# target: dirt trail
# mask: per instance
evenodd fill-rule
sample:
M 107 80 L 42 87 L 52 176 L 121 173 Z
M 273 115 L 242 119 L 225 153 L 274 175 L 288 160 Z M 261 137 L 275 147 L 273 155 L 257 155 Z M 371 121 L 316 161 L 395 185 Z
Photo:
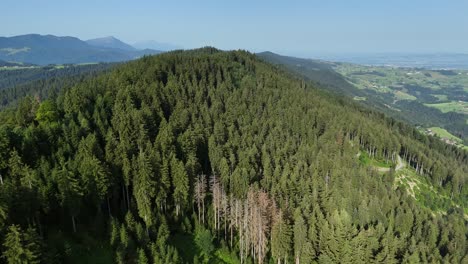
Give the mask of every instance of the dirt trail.
M 400 156 L 398 154 L 397 159 L 397 164 L 395 168 L 395 170 L 396 172 L 400 170 L 404 167 L 404 164 Z M 389 172 L 390 170 L 390 168 L 380 167 L 374 167 L 380 172 Z
M 395 169 L 395 171 L 397 171 L 401 170 L 404 166 L 404 164 L 400 156 L 398 154 L 397 159 L 397 165 Z

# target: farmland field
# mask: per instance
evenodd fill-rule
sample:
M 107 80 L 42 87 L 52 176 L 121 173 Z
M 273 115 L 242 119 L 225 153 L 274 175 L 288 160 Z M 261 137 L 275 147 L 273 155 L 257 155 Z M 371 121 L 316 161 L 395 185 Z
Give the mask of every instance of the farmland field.
M 383 111 L 392 116 L 404 119 L 426 129 L 436 127 L 441 128 L 438 132 L 448 138 L 447 134 L 440 132 L 444 131 L 468 145 L 468 70 L 432 70 L 420 68 L 407 68 L 359 65 L 347 63 L 334 63 L 332 67 L 337 72 L 341 74 L 346 80 L 360 91 L 359 96 L 355 96 L 354 100 L 359 102 L 356 98 L 367 98 L 367 100 L 384 106 Z
M 438 109 L 443 113 L 454 112 L 465 114 L 468 114 L 468 102 L 462 101 L 452 101 L 452 102 L 433 104 L 424 104 L 427 106 L 432 107 Z

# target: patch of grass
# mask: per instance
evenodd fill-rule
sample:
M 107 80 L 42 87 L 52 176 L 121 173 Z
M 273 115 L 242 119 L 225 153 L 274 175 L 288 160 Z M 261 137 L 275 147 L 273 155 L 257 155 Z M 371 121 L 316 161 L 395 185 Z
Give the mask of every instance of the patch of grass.
M 32 49 L 28 47 L 23 47 L 25 48 L 4 48 L 0 49 L 0 51 L 8 53 L 6 54 L 9 55 L 14 55 L 18 53 L 25 52 L 30 52 L 28 51 Z
M 36 66 L 2 66 L 4 67 L 0 67 L 0 71 L 10 71 L 17 70 L 28 69 L 39 68 Z
M 429 107 L 432 107 L 437 109 L 444 113 L 453 112 L 465 114 L 468 114 L 468 102 L 460 101 L 452 101 L 452 102 L 433 104 L 423 104 Z
M 448 100 L 448 96 L 447 95 L 439 94 L 434 94 L 432 95 L 440 100 L 438 101 L 446 101 Z
M 432 128 L 428 128 L 438 136 L 441 138 L 446 138 L 451 139 L 458 142 L 462 142 L 463 141 L 459 138 L 451 134 L 451 133 L 444 129 L 439 127 L 430 127 Z
M 100 64 L 97 62 L 90 62 L 86 63 L 82 63 L 76 64 L 78 66 L 82 66 L 91 65 Z
M 446 213 L 450 209 L 456 207 L 460 207 L 460 201 L 456 201 L 452 200 L 446 190 L 434 186 L 429 182 L 427 178 L 423 176 L 416 173 L 414 169 L 410 168 L 404 168 L 398 172 L 395 178 L 395 186 L 400 186 L 406 189 L 409 195 L 413 196 L 418 203 L 425 207 L 430 209 L 435 213 Z
M 358 101 L 365 101 L 368 99 L 366 97 L 354 96 L 353 100 Z
M 361 150 L 361 154 L 359 157 L 360 162 L 364 165 L 369 166 L 379 167 L 384 168 L 389 168 L 393 165 L 391 163 L 387 163 L 385 160 L 381 160 L 370 158 L 367 153 L 368 152 L 362 151 Z
M 417 99 L 416 97 L 405 92 L 401 91 L 395 91 L 394 94 L 396 99 L 401 100 L 408 100 L 412 101 Z

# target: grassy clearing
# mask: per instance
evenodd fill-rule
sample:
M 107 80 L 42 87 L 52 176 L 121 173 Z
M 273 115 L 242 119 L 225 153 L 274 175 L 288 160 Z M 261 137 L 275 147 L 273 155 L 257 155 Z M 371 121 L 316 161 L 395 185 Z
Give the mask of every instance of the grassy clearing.
M 414 169 L 406 167 L 396 173 L 395 177 L 394 188 L 401 187 L 405 189 L 408 193 L 411 196 L 420 204 L 425 207 L 431 209 L 435 213 L 440 214 L 438 213 L 444 214 L 450 209 L 456 207 L 463 207 L 457 202 L 452 200 L 449 194 L 444 190 L 440 188 L 435 187 L 423 176 L 416 173 Z M 468 208 L 465 208 L 465 212 L 468 209 Z
M 356 101 L 365 101 L 368 99 L 366 97 L 354 96 L 353 100 L 354 99 Z
M 27 69 L 40 68 L 37 66 L 2 66 L 4 67 L 0 67 L 0 71 L 7 71 L 18 70 Z
M 394 94 L 396 99 L 401 100 L 408 100 L 412 101 L 418 99 L 414 96 L 409 94 L 402 91 L 395 91 Z
M 86 63 L 79 63 L 75 65 L 82 66 L 91 65 L 100 64 L 97 62 L 90 62 Z
M 28 47 L 23 47 L 25 48 L 4 48 L 0 49 L 0 51 L 7 53 L 7 55 L 14 55 L 18 53 L 25 52 L 30 52 L 28 51 L 32 49 Z
M 468 114 L 468 102 L 460 101 L 452 101 L 452 102 L 433 104 L 425 104 L 426 106 L 435 108 L 439 110 L 444 113 L 451 112 L 461 113 L 464 114 Z
M 359 157 L 360 163 L 366 166 L 371 166 L 381 168 L 390 168 L 393 164 L 384 160 L 373 159 L 368 156 L 367 152 L 363 151 L 361 151 L 361 153 Z
M 438 136 L 441 138 L 446 138 L 451 139 L 453 140 L 461 143 L 462 141 L 461 139 L 451 134 L 451 133 L 444 129 L 439 127 L 430 127 L 432 128 L 428 128 Z
M 448 96 L 447 95 L 439 94 L 434 94 L 432 95 L 440 100 L 438 101 L 446 101 L 448 100 Z

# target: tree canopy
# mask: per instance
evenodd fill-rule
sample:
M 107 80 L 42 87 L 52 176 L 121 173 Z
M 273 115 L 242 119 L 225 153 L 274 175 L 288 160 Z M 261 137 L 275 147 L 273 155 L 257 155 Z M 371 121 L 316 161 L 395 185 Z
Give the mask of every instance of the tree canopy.
M 415 128 L 326 92 L 271 65 L 244 51 L 222 52 L 211 47 L 189 51 L 177 51 L 141 59 L 118 66 L 113 70 L 75 83 L 48 100 L 24 97 L 15 109 L 0 112 L 0 199 L 0 238 L 2 261 L 8 263 L 73 263 L 73 252 L 92 252 L 91 245 L 102 240 L 112 255 L 111 263 L 182 263 L 220 258 L 220 252 L 241 263 L 329 263 L 462 262 L 468 260 L 467 226 L 464 209 L 468 207 L 468 157 L 467 152 L 444 144 L 438 140 L 421 134 Z M 414 197 L 404 188 L 396 184 L 396 165 L 401 158 L 407 168 L 451 202 L 429 205 L 430 198 Z M 360 152 L 367 158 L 392 164 L 386 172 L 380 172 L 359 160 Z M 193 249 L 205 258 L 190 255 L 189 248 Z

